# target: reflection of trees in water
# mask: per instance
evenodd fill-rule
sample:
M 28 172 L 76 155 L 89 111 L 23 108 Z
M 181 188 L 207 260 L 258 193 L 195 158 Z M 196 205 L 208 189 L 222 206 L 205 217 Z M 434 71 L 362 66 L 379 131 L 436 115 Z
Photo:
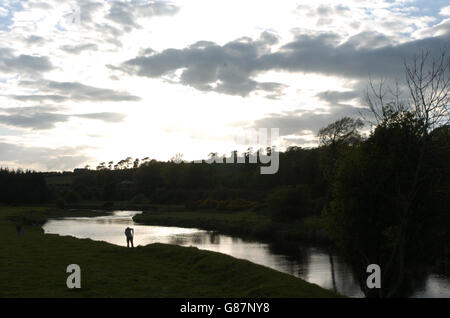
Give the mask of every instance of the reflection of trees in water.
M 131 224 L 130 220 L 128 219 L 121 219 L 103 218 L 99 218 L 97 219 L 93 219 L 94 223 L 99 224 L 120 224 L 127 225 Z
M 330 248 L 329 254 L 329 258 L 331 271 L 331 275 L 332 281 L 333 291 L 337 292 L 336 279 L 335 274 L 335 270 L 333 257 L 333 253 L 331 249 Z
M 417 291 L 424 290 L 426 286 L 427 278 L 428 280 L 429 274 L 425 267 L 419 266 L 415 266 L 413 270 L 407 270 L 406 278 L 403 285 L 400 289 L 398 297 L 411 297 Z
M 187 234 L 174 235 L 170 236 L 170 244 L 183 245 L 189 244 L 204 245 L 209 243 L 210 244 L 220 244 L 220 235 L 216 232 L 196 232 L 198 233 L 189 234 L 185 235 Z
M 207 233 L 209 236 L 209 240 L 210 244 L 216 244 L 216 245 L 220 244 L 220 235 L 216 232 L 209 232 Z
M 331 255 L 332 251 L 329 256 L 333 259 L 332 272 L 334 275 L 333 289 L 336 283 L 337 292 L 348 295 L 362 294 L 364 297 L 364 292 L 367 288 L 366 283 L 369 273 L 367 273 L 365 267 L 363 270 L 355 268 L 355 267 L 345 262 L 336 254 Z M 418 266 L 410 266 L 415 269 L 408 271 L 405 282 L 398 292 L 397 297 L 409 297 L 413 296 L 415 292 L 425 289 L 427 280 L 429 275 L 425 268 Z M 381 275 L 383 275 L 383 270 L 381 267 Z
M 330 288 L 339 293 L 349 295 L 361 295 L 358 280 L 353 269 L 338 255 L 331 248 L 313 247 L 296 242 L 277 242 L 269 245 L 269 253 L 281 256 L 286 261 L 284 265 L 289 273 L 302 277 L 307 277 L 315 269 L 310 266 L 315 266 L 312 255 L 320 256 L 321 262 L 326 262 L 323 264 L 325 268 L 329 268 L 329 272 L 323 273 L 330 278 L 331 282 Z
M 413 296 L 416 291 L 425 290 L 427 281 L 429 274 L 425 267 L 415 264 L 410 264 L 405 274 L 405 278 L 402 284 L 396 292 L 395 297 L 400 297 L 405 298 Z M 352 271 L 354 279 L 356 283 L 360 287 L 360 291 L 365 294 L 368 290 L 366 283 L 368 275 L 365 270 L 358 270 L 354 267 L 348 266 L 348 267 L 353 269 Z M 383 283 L 381 289 L 385 295 L 388 290 L 383 290 Z M 374 297 L 373 293 L 365 296 Z M 381 268 L 381 276 L 383 276 L 383 268 Z
M 240 238 L 236 237 L 232 236 L 234 237 L 231 237 L 232 241 L 232 243 L 238 243 L 242 240 Z
M 291 261 L 295 261 L 299 263 L 303 264 L 308 261 L 308 253 L 307 248 L 304 248 L 297 243 L 285 242 L 276 242 L 268 245 L 269 252 L 276 255 L 283 255 L 287 260 Z
M 172 235 L 174 236 L 170 236 L 169 243 L 169 244 L 178 245 L 186 245 L 187 241 L 188 241 L 186 236 L 182 235 Z
M 333 287 L 335 286 L 337 292 L 345 295 L 362 296 L 361 290 L 357 273 L 353 268 L 342 259 L 342 257 L 337 254 L 333 251 L 328 252 L 332 255 L 333 263 L 333 267 L 331 270 L 331 272 L 334 277 Z
M 191 237 L 191 242 L 195 244 L 199 244 L 203 245 L 209 239 L 209 235 L 205 232 L 201 232 L 197 233 L 194 233 Z

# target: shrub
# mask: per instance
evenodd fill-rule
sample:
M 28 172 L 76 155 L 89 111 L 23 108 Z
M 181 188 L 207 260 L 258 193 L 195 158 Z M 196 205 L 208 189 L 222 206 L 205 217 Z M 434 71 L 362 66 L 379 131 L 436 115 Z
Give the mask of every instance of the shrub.
M 77 203 L 81 200 L 81 196 L 76 192 L 72 190 L 69 190 L 64 196 L 64 200 L 69 203 Z
M 140 193 L 138 194 L 136 194 L 131 201 L 132 201 L 132 203 L 138 204 L 142 204 L 147 202 L 147 199 L 144 194 Z
M 274 220 L 281 221 L 291 221 L 311 215 L 311 198 L 309 188 L 305 185 L 298 185 L 296 186 L 290 186 L 281 188 L 270 194 L 267 200 Z

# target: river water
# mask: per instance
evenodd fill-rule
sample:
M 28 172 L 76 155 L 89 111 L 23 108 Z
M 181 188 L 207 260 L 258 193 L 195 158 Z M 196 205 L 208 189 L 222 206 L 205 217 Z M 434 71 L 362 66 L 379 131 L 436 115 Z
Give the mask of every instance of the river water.
M 364 297 L 354 276 L 352 270 L 338 255 L 332 254 L 325 248 L 318 245 L 289 244 L 277 245 L 225 235 L 199 229 L 160 226 L 142 225 L 136 224 L 131 218 L 140 211 L 116 211 L 107 216 L 66 218 L 49 220 L 43 227 L 45 233 L 49 233 L 108 242 L 117 245 L 126 246 L 124 231 L 127 226 L 134 228 L 135 233 L 134 242 L 135 246 L 156 243 L 174 244 L 184 246 L 193 246 L 198 248 L 227 254 L 237 258 L 244 259 L 299 277 L 309 282 L 351 297 Z M 442 275 L 429 274 L 418 286 L 411 297 L 450 297 L 450 278 Z

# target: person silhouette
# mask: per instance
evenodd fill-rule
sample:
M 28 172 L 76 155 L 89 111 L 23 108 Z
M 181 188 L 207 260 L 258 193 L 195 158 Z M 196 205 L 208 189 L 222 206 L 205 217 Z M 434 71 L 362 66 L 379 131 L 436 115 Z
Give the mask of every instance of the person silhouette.
M 133 228 L 128 227 L 125 229 L 125 233 L 127 242 L 127 247 L 128 249 L 131 242 L 131 247 L 134 248 L 133 242 L 134 230 Z

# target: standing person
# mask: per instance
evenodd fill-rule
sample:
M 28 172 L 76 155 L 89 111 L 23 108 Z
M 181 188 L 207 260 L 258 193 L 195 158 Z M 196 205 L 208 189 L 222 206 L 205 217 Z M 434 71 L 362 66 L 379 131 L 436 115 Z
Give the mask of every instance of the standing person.
M 131 242 L 131 247 L 134 248 L 133 242 L 134 230 L 133 228 L 128 227 L 125 229 L 125 233 L 127 241 L 127 247 L 128 249 Z
M 22 231 L 22 226 L 19 224 L 16 225 L 17 234 L 19 237 Z

